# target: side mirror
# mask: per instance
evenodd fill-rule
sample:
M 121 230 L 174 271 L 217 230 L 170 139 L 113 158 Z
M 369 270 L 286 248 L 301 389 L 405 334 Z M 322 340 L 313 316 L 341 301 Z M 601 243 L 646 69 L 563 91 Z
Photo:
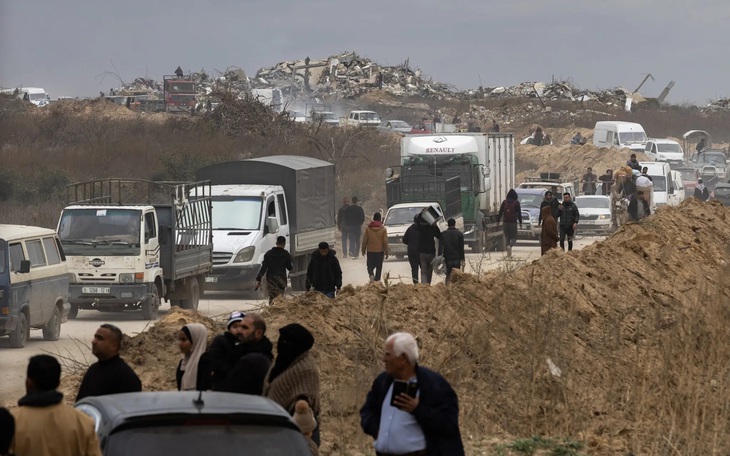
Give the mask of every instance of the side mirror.
M 21 260 L 19 273 L 29 273 L 30 271 L 31 265 L 29 260 Z
M 671 185 L 668 189 L 668 194 L 673 194 L 674 192 L 674 187 L 672 186 Z
M 266 223 L 267 234 L 274 234 L 278 233 L 279 229 L 278 221 L 277 220 L 275 216 L 272 216 L 267 218 Z
M 485 177 L 484 180 L 483 186 L 485 192 L 490 191 L 492 187 L 491 184 L 491 178 L 489 177 Z

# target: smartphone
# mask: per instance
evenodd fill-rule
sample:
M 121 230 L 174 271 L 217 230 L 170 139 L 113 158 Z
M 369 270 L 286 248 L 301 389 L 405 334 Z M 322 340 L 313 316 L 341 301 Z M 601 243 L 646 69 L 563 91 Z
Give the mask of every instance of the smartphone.
M 391 406 L 396 407 L 395 400 L 398 395 L 402 393 L 406 393 L 411 397 L 416 397 L 418 389 L 417 383 L 410 383 L 405 381 L 399 380 L 394 380 L 393 385 L 393 390 L 390 403 Z

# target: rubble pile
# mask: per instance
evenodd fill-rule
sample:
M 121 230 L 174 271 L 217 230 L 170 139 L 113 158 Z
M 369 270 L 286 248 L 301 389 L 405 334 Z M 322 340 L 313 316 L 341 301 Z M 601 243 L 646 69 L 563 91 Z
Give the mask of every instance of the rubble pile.
M 720 98 L 722 99 L 717 99 L 710 102 L 703 110 L 709 112 L 730 112 L 730 98 Z
M 558 81 L 547 84 L 540 82 L 526 82 L 510 87 L 483 88 L 484 97 L 521 97 L 540 98 L 555 101 L 559 100 L 583 102 L 593 101 L 608 106 L 623 107 L 628 96 L 632 99 L 634 103 L 645 101 L 643 97 L 637 93 L 633 93 L 622 87 L 617 87 L 610 89 L 599 91 L 584 90 L 578 89 L 568 82 Z

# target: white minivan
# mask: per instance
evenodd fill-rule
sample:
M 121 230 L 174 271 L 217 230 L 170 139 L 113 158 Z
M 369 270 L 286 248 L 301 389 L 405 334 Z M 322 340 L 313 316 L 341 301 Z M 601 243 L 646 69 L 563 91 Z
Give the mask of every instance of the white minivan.
M 597 147 L 628 148 L 639 153 L 644 151 L 647 141 L 647 136 L 642 126 L 638 123 L 619 121 L 600 121 L 595 124 L 593 139 L 593 144 Z
M 44 339 L 53 341 L 59 339 L 61 325 L 67 318 L 70 308 L 68 299 L 69 287 L 69 278 L 65 255 L 55 231 L 46 228 L 18 225 L 0 225 L 0 336 L 9 335 L 11 347 L 22 348 L 28 340 L 31 328 L 42 328 Z
M 647 141 L 644 152 L 647 157 L 651 158 L 658 162 L 668 162 L 672 164 L 682 164 L 685 160 L 684 152 L 680 144 L 676 141 L 668 139 L 654 139 L 652 138 Z
M 653 183 L 652 212 L 655 212 L 656 208 L 666 205 L 669 206 L 678 206 L 684 198 L 685 191 L 684 186 L 680 172 L 671 170 L 669 162 L 639 162 L 642 167 L 647 167 L 647 173 L 652 179 Z

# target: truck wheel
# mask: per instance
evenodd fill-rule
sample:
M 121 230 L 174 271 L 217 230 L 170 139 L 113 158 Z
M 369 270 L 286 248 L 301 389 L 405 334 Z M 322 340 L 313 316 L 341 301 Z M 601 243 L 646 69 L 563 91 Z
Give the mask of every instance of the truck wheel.
M 77 318 L 78 313 L 79 309 L 78 305 L 74 304 L 71 304 L 68 316 L 68 319 L 73 320 Z
M 61 316 L 59 308 L 55 305 L 51 319 L 47 323 L 42 329 L 43 335 L 44 340 L 49 341 L 56 341 L 60 338 L 61 324 Z
M 180 305 L 183 309 L 196 310 L 198 309 L 199 301 L 199 285 L 197 279 L 193 278 L 188 281 L 188 298 L 180 301 Z
M 27 318 L 25 313 L 21 312 L 18 319 L 18 323 L 14 332 L 9 335 L 10 341 L 10 346 L 14 348 L 23 348 L 25 345 L 29 337 L 29 327 Z
M 143 301 L 141 305 L 143 319 L 148 320 L 153 320 L 157 318 L 160 305 L 160 300 L 159 293 L 156 286 L 153 287 L 152 295 Z

